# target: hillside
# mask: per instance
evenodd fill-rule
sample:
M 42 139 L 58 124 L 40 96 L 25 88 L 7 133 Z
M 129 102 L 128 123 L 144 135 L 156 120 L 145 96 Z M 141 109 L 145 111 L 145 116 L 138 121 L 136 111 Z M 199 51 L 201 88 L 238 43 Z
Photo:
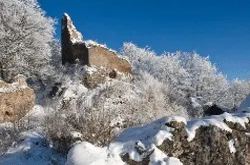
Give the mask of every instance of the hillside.
M 187 164 L 229 164 L 249 164 L 249 133 L 250 129 L 249 122 L 250 113 L 241 113 L 233 114 L 225 113 L 218 116 L 213 116 L 195 120 L 188 121 L 182 117 L 165 117 L 143 126 L 126 129 L 108 145 L 104 147 L 98 147 L 88 142 L 83 142 L 77 141 L 68 153 L 67 159 L 61 154 L 57 152 L 44 143 L 46 137 L 44 133 L 40 128 L 34 129 L 21 133 L 20 141 L 0 158 L 0 165 L 11 165 L 16 164 L 20 165 L 49 164 L 57 163 L 58 164 L 64 164 L 66 160 L 66 165 L 78 165 L 99 164 L 108 165 L 117 164 L 122 165 L 127 163 L 132 165 L 149 164 L 164 164 L 168 165 Z M 31 114 L 35 115 L 40 111 L 41 115 L 42 108 L 36 107 Z M 75 138 L 82 136 L 78 133 L 74 133 Z
M 55 33 L 56 20 L 48 16 L 36 0 L 0 0 L 0 137 L 0 165 L 219 165 L 245 165 L 250 164 L 250 80 L 230 80 L 209 59 L 195 52 L 165 52 L 159 55 L 148 47 L 142 48 L 131 42 L 124 42 L 120 50 L 113 50 L 106 45 L 87 39 L 77 28 L 68 14 L 64 13 L 61 20 L 61 44 L 57 39 Z

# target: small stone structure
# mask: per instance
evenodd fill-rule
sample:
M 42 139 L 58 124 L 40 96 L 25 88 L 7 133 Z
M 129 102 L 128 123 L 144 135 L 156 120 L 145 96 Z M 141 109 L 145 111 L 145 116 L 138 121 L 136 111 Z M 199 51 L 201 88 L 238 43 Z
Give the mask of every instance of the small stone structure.
M 12 83 L 7 83 L 3 81 L 0 80 L 0 123 L 3 122 L 13 122 L 20 119 L 25 116 L 27 112 L 31 110 L 34 106 L 35 102 L 35 95 L 33 90 L 26 84 L 25 77 L 21 75 L 19 75 L 14 78 Z
M 84 65 L 93 66 L 100 68 L 105 68 L 107 74 L 117 72 L 127 74 L 131 73 L 131 67 L 128 61 L 124 59 L 117 56 L 116 52 L 110 49 L 109 49 L 104 45 L 102 45 L 90 40 L 88 41 L 84 41 L 81 33 L 77 31 L 71 20 L 71 18 L 66 14 L 65 13 L 62 19 L 62 32 L 61 36 L 62 42 L 62 63 L 64 64 L 68 63 L 73 64 L 77 61 Z

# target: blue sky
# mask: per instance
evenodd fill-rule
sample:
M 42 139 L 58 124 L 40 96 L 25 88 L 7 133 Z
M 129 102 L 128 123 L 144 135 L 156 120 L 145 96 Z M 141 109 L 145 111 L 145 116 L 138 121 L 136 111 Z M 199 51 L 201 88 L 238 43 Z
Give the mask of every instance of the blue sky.
M 159 54 L 165 51 L 173 52 L 178 51 L 196 51 L 203 56 L 210 56 L 211 61 L 224 73 L 231 79 L 236 78 L 250 78 L 250 0 L 153 0 L 127 0 L 125 1 L 111 0 L 38 0 L 42 7 L 47 13 L 47 15 L 58 19 L 59 23 L 61 17 L 64 12 L 68 13 L 72 18 L 77 29 L 82 32 L 84 39 L 92 39 L 105 44 L 109 47 L 118 50 L 122 47 L 122 43 L 130 41 L 141 47 L 149 46 Z M 60 27 L 58 24 L 57 29 L 57 36 L 60 37 Z

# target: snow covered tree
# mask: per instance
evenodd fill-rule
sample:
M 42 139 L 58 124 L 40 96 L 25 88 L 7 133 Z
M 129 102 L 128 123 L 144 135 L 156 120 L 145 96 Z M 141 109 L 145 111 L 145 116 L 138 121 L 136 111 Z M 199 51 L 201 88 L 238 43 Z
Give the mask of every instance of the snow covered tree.
M 184 80 L 186 80 L 188 75 L 181 65 L 181 63 L 179 53 L 164 53 L 163 55 L 157 56 L 157 54 L 153 51 L 152 51 L 148 48 L 139 48 L 135 45 L 132 43 L 124 43 L 121 53 L 124 56 L 128 57 L 132 65 L 134 74 L 135 73 L 139 73 L 140 71 L 147 72 L 160 81 L 164 84 L 168 85 L 170 90 L 168 94 L 169 98 L 172 102 L 176 102 L 180 104 L 184 104 L 185 98 L 185 94 L 187 89 L 186 89 L 182 87 L 187 87 L 189 86 L 187 81 Z
M 159 55 L 147 48 L 139 48 L 135 45 L 131 43 L 125 43 L 122 49 L 121 54 L 128 57 L 133 67 L 135 73 L 140 73 L 141 70 L 147 72 L 157 79 L 162 83 L 168 86 L 170 90 L 168 90 L 165 94 L 170 101 L 170 103 L 174 103 L 183 107 L 186 107 L 188 110 L 193 111 L 189 107 L 191 97 L 200 98 L 202 102 L 213 102 L 222 105 L 226 106 L 230 106 L 230 101 L 227 100 L 230 96 L 229 89 L 230 85 L 226 77 L 222 73 L 218 72 L 216 66 L 212 64 L 208 57 L 203 57 L 196 53 L 184 53 L 180 52 L 172 53 L 166 53 Z M 196 112 L 192 112 L 188 114 L 196 114 Z
M 202 98 L 203 101 L 212 102 L 220 104 L 226 104 L 227 92 L 229 88 L 229 84 L 227 79 L 222 73 L 218 72 L 216 66 L 212 64 L 208 57 L 203 57 L 196 53 L 184 53 L 181 58 L 182 58 L 182 64 L 183 68 L 187 71 L 189 76 L 188 77 L 187 82 L 188 80 L 190 85 L 189 87 L 190 89 L 188 95 L 192 97 L 198 97 Z
M 49 63 L 51 55 L 51 45 L 50 45 L 53 40 L 54 29 L 54 25 L 55 21 L 49 17 L 45 17 L 45 11 L 42 10 L 36 0 L 0 0 L 0 67 L 0 77 L 8 82 L 12 77 L 12 76 L 18 73 L 22 73 L 27 75 L 34 74 L 40 74 L 46 72 L 46 65 Z
M 231 100 L 229 99 L 230 100 L 232 105 L 231 106 L 231 107 L 235 107 L 235 108 L 239 106 L 246 98 L 250 93 L 250 81 L 244 80 L 234 79 L 231 84 L 229 92 L 230 92 L 231 96 Z

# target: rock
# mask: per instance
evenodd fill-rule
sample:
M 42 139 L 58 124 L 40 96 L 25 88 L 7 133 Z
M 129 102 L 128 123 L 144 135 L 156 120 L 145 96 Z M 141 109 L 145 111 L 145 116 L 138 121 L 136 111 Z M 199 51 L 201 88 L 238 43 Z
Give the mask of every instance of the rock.
M 35 96 L 34 91 L 30 88 L 28 86 L 25 80 L 25 76 L 19 75 L 14 78 L 12 83 L 6 83 L 2 81 L 0 81 L 0 122 L 13 122 L 25 116 L 27 112 L 33 108 L 35 103 Z
M 52 86 L 51 90 L 48 95 L 50 98 L 53 98 L 57 96 L 58 97 L 60 97 L 64 92 L 66 88 L 62 86 L 62 83 L 58 82 L 53 85 L 55 86 Z
M 124 153 L 121 157 L 124 162 L 135 165 L 143 165 L 148 163 L 155 151 L 149 152 L 153 150 L 146 146 L 151 146 L 152 141 L 159 132 L 163 138 L 162 130 L 168 130 L 172 133 L 171 139 L 167 138 L 161 144 L 156 146 L 156 148 L 163 152 L 168 157 L 173 157 L 177 158 L 185 165 L 245 165 L 250 163 L 250 132 L 250 124 L 249 122 L 250 114 L 246 114 L 246 116 L 242 118 L 242 114 L 231 114 L 227 113 L 219 116 L 191 121 L 187 122 L 186 126 L 184 122 L 176 121 L 171 121 L 156 127 L 155 122 L 145 126 L 139 127 L 133 130 L 139 130 L 142 132 L 138 134 L 134 132 L 134 135 L 143 142 L 142 146 L 145 146 L 142 152 L 137 150 L 136 138 L 127 139 L 127 143 L 131 143 L 131 139 L 135 141 L 134 148 L 134 152 L 137 151 L 136 155 L 141 155 L 141 153 L 150 153 L 142 157 L 142 161 L 137 161 L 133 160 L 130 157 L 131 152 Z M 195 128 L 195 135 L 193 139 L 189 140 L 190 131 Z M 130 134 L 123 133 L 122 136 L 117 139 L 125 139 L 122 137 L 130 137 L 131 131 Z M 228 127 L 228 130 L 224 130 L 223 127 Z M 242 125 L 241 121 L 244 121 L 244 126 Z M 175 129 L 168 129 L 163 127 L 173 128 Z M 155 130 L 160 128 L 158 133 Z M 209 125 L 205 124 L 206 122 L 210 123 Z M 148 130 L 146 132 L 140 130 Z M 124 143 L 126 140 L 120 142 Z M 151 134 L 150 131 L 154 131 Z M 219 127 L 223 125 L 226 126 Z M 150 136 L 143 136 L 148 135 Z
M 183 122 L 172 121 L 165 124 L 165 125 L 169 127 L 176 128 L 181 128 L 185 127 L 185 123 Z
M 81 64 L 91 66 L 89 67 L 94 66 L 100 68 L 104 68 L 106 71 L 107 75 L 111 74 L 112 77 L 116 71 L 125 74 L 130 74 L 131 72 L 131 67 L 128 61 L 124 59 L 118 57 L 115 51 L 109 49 L 104 45 L 102 45 L 90 40 L 88 41 L 84 41 L 82 36 L 81 33 L 77 31 L 70 18 L 67 14 L 64 14 L 62 21 L 62 63 L 64 64 L 68 63 L 73 64 L 77 62 L 79 60 Z
M 86 72 L 86 74 L 85 72 L 82 79 L 82 83 L 85 87 L 90 88 L 92 89 L 97 87 L 100 84 L 102 84 L 106 82 L 106 78 L 107 74 L 105 70 L 103 69 L 95 69 L 95 71 L 93 71 L 90 73 Z
M 224 113 L 225 112 L 226 112 L 224 109 L 219 106 L 215 104 L 211 106 L 206 109 L 204 113 L 204 116 L 219 115 Z

